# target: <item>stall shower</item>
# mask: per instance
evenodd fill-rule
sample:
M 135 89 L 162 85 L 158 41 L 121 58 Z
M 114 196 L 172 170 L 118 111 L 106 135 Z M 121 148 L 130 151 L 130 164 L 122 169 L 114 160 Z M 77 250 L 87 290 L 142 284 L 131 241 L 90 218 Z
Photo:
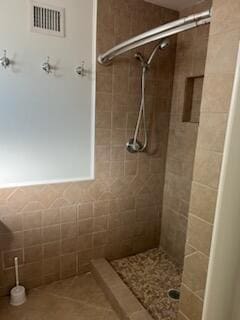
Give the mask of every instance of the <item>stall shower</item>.
M 151 315 L 153 319 L 177 319 L 184 257 L 194 252 L 194 248 L 186 245 L 186 235 L 195 150 L 196 146 L 200 113 L 200 108 L 208 41 L 208 33 L 211 16 L 211 2 L 206 0 L 203 4 L 197 5 L 182 12 L 180 19 L 127 40 L 104 53 L 99 55 L 98 59 L 99 63 L 108 66 L 118 63 L 118 56 L 128 55 L 131 59 L 136 59 L 140 62 L 139 83 L 134 85 L 141 85 L 140 109 L 136 117 L 137 121 L 133 132 L 133 136 L 127 143 L 127 151 L 134 155 L 138 153 L 146 158 L 154 154 L 151 150 L 151 142 L 153 130 L 159 130 L 155 122 L 158 112 L 170 113 L 165 119 L 168 128 L 165 127 L 167 139 L 167 147 L 164 162 L 164 186 L 162 195 L 159 210 L 161 218 L 161 230 L 159 234 L 159 248 L 150 250 L 111 261 L 111 265 Z M 169 82 L 169 88 L 172 96 L 171 109 L 166 106 L 159 110 L 159 106 L 152 114 L 147 127 L 146 112 L 152 107 L 145 97 L 151 77 L 148 72 L 157 65 L 151 66 L 151 63 L 160 59 L 164 51 L 166 59 L 173 59 L 175 63 L 174 76 L 172 70 L 172 78 L 173 88 Z M 163 64 L 157 70 L 160 81 L 164 83 L 166 74 L 162 73 Z M 148 54 L 149 58 L 145 58 L 145 54 L 134 49 L 143 45 Z M 156 41 L 152 49 L 148 47 L 153 39 L 153 34 Z M 176 51 L 176 56 L 171 56 L 171 47 Z M 164 136 L 160 133 L 158 143 L 162 142 Z M 150 210 L 145 210 L 144 215 L 151 215 Z M 162 98 L 165 96 L 166 92 L 161 92 Z M 138 139 L 140 135 L 143 140 Z M 158 51 L 159 55 L 155 56 Z

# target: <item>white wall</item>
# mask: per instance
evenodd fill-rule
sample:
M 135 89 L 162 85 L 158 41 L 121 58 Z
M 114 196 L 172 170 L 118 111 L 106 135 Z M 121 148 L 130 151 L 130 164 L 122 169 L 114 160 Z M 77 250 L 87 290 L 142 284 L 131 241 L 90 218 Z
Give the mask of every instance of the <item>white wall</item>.
M 240 256 L 240 139 L 239 141 L 240 133 L 240 51 L 239 53 L 236 74 L 228 126 L 220 184 L 215 223 L 211 253 L 204 309 L 203 316 L 203 320 L 240 320 Z
M 95 40 L 96 0 L 42 0 L 42 4 L 50 4 L 66 8 L 66 38 L 60 38 L 30 32 L 30 0 L 0 0 L 0 50 L 7 49 L 9 58 L 15 62 L 11 67 L 5 70 L 0 67 L 0 187 L 11 185 L 23 185 L 86 179 L 93 178 L 94 123 L 95 67 Z M 42 71 L 41 66 L 47 56 L 50 56 L 50 62 L 56 67 L 56 71 L 48 76 Z M 76 66 L 81 64 L 81 60 L 85 60 L 89 73 L 86 78 L 79 77 L 75 72 Z

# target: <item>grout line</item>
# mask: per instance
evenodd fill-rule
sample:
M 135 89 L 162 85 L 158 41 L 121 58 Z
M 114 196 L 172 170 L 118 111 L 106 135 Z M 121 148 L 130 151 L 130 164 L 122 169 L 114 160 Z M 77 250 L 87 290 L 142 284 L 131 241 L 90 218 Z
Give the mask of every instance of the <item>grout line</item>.
M 189 213 L 189 217 L 192 216 L 198 220 L 199 220 L 207 224 L 212 227 L 213 227 L 214 223 L 211 223 L 205 220 L 194 214 L 190 211 Z
M 214 153 L 214 154 L 222 157 L 223 155 L 223 151 L 217 151 L 210 149 L 202 147 L 199 142 L 197 142 L 196 153 L 196 154 L 199 153 L 200 150 L 203 150 L 208 152 L 209 153 Z
M 179 315 L 180 313 L 186 320 L 190 320 L 183 312 L 179 311 Z
M 227 115 L 230 113 L 226 111 L 219 112 L 218 110 L 217 112 L 211 111 L 209 111 L 209 112 L 204 110 L 200 113 L 206 115 L 206 114 L 215 115 L 224 115 L 222 114 Z
M 198 295 L 195 293 L 197 292 L 195 292 L 183 282 L 182 281 L 182 285 L 186 287 L 188 290 L 189 291 L 197 298 L 203 302 L 204 302 L 204 298 L 202 298 Z
M 59 295 L 51 292 L 46 293 L 55 297 L 70 301 L 74 302 L 78 304 L 83 304 L 90 307 L 93 307 L 100 310 L 111 310 L 111 308 L 108 308 L 97 306 L 93 304 L 87 302 L 83 300 L 78 300 L 70 297 L 62 296 Z
M 204 256 L 208 259 L 210 258 L 210 256 L 204 253 L 200 250 L 195 247 L 191 244 L 190 245 L 188 241 L 186 241 L 186 245 L 187 244 L 193 248 L 196 252 L 194 253 L 198 252 Z
M 193 184 L 199 185 L 200 186 L 204 188 L 210 189 L 211 191 L 218 192 L 218 188 L 215 188 L 208 185 L 202 183 L 198 181 L 193 180 L 192 183 Z
M 187 255 L 185 255 L 184 259 L 187 258 L 188 258 L 196 254 L 197 252 L 198 251 L 194 251 L 194 252 Z M 193 247 L 192 246 L 192 248 L 193 248 Z

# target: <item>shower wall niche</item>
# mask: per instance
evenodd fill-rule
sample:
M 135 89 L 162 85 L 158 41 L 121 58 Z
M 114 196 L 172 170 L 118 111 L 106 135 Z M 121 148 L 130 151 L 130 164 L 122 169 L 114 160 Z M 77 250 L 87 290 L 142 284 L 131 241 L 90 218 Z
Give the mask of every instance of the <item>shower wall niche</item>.
M 171 115 L 169 129 L 168 147 L 166 165 L 166 169 L 164 193 L 160 244 L 167 252 L 174 259 L 181 265 L 183 264 L 188 217 L 189 204 L 196 144 L 197 138 L 202 86 L 206 60 L 209 30 L 209 25 L 205 25 L 179 34 L 177 38 L 177 45 L 175 69 Z M 206 1 L 200 4 L 182 11 L 180 15 L 184 16 L 211 8 L 211 1 Z M 186 254 L 192 249 L 186 246 Z
M 185 83 L 185 93 L 183 110 L 183 114 L 182 121 L 185 122 L 199 123 L 200 117 L 200 109 L 202 93 L 204 77 L 203 75 L 199 76 L 187 77 Z

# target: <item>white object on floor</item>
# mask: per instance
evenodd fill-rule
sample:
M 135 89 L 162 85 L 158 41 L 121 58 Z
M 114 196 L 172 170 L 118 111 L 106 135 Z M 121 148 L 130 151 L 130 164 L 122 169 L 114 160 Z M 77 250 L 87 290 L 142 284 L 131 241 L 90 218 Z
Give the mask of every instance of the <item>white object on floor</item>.
M 14 306 L 19 306 L 23 304 L 26 300 L 26 294 L 25 289 L 24 287 L 19 285 L 19 281 L 18 264 L 18 257 L 16 257 L 14 258 L 15 270 L 16 282 L 16 286 L 11 289 L 10 294 L 10 304 Z

